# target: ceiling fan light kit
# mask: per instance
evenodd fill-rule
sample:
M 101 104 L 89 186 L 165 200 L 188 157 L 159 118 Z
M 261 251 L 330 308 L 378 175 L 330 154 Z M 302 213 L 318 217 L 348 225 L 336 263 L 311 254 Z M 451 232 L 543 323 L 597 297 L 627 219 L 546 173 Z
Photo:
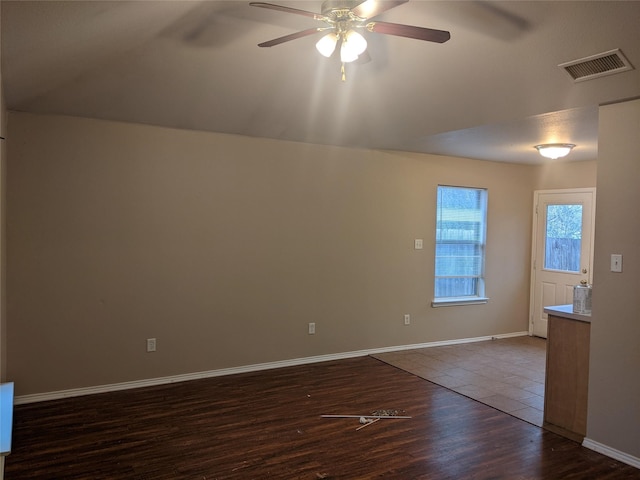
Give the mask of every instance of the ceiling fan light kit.
M 338 35 L 332 32 L 322 37 L 316 44 L 316 48 L 320 54 L 328 58 L 333 54 L 336 48 L 338 40 Z
M 344 64 L 355 61 L 367 48 L 367 41 L 356 29 L 364 29 L 369 32 L 396 36 L 439 43 L 444 43 L 450 39 L 450 32 L 414 26 L 369 20 L 392 8 L 407 2 L 409 0 L 326 0 L 322 5 L 320 14 L 294 8 L 262 2 L 250 2 L 252 6 L 305 16 L 324 22 L 327 26 L 308 29 L 258 44 L 262 47 L 269 47 L 321 32 L 329 32 L 316 43 L 316 48 L 324 57 L 332 57 L 340 42 L 340 59 L 342 63 L 342 80 L 345 81 Z
M 367 43 L 365 38 L 360 34 L 354 30 L 348 30 L 343 36 L 341 50 L 341 58 L 343 62 L 348 62 L 356 60 L 367 48 Z M 343 55 L 343 52 L 346 52 L 346 56 L 351 59 L 347 60 Z
M 542 156 L 546 158 L 553 159 L 563 158 L 563 157 L 567 156 L 576 145 L 567 143 L 556 143 L 552 144 L 544 144 L 536 145 L 535 147 Z

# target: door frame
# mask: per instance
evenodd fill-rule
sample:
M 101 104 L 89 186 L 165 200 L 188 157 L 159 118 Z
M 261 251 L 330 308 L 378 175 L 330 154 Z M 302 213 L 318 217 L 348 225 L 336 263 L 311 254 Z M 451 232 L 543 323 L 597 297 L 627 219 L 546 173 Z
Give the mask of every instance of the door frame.
M 537 269 L 535 268 L 538 237 L 538 207 L 540 195 L 545 194 L 561 194 L 588 193 L 592 193 L 591 226 L 590 244 L 589 246 L 590 256 L 589 260 L 590 264 L 588 274 L 589 284 L 593 283 L 594 242 L 595 238 L 596 187 L 587 187 L 585 188 L 551 189 L 552 190 L 535 190 L 533 198 L 532 219 L 532 233 L 531 252 L 530 275 L 529 317 L 529 323 L 528 334 L 532 337 L 534 328 L 533 322 L 534 318 L 534 299 Z

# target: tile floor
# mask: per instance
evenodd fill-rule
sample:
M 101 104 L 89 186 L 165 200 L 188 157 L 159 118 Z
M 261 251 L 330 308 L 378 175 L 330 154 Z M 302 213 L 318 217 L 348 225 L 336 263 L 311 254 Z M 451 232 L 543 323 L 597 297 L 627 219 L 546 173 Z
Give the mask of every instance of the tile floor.
M 542 426 L 543 416 L 546 351 L 546 340 L 538 337 L 523 336 L 454 345 L 433 347 L 384 353 L 375 355 L 373 357 L 485 404 L 538 426 Z

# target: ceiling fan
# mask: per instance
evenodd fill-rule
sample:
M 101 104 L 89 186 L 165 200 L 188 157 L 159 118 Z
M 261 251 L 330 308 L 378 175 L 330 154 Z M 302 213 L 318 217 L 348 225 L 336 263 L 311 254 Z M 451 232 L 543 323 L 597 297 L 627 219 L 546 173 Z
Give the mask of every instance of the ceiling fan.
M 375 33 L 399 36 L 420 40 L 440 43 L 444 43 L 450 39 L 450 33 L 446 31 L 414 26 L 372 20 L 373 18 L 390 9 L 409 1 L 407 0 L 326 0 L 322 3 L 321 14 L 285 6 L 262 2 L 250 2 L 251 6 L 258 7 L 305 16 L 324 22 L 325 26 L 307 29 L 261 43 L 258 47 L 270 47 L 321 32 L 327 32 L 316 44 L 317 50 L 326 57 L 331 57 L 337 50 L 338 43 L 342 67 L 342 81 L 346 80 L 344 64 L 357 60 L 365 51 L 367 47 L 366 39 L 356 30 L 364 30 Z

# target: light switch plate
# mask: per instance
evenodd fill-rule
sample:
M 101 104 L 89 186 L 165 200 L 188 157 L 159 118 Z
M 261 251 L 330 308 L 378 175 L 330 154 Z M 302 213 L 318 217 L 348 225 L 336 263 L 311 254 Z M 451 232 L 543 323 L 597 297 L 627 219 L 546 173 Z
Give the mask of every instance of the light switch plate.
M 622 254 L 612 254 L 611 257 L 611 266 L 610 270 L 613 272 L 618 272 L 616 273 L 622 272 Z
M 416 250 L 423 249 L 423 239 L 415 239 L 414 242 L 414 247 Z

